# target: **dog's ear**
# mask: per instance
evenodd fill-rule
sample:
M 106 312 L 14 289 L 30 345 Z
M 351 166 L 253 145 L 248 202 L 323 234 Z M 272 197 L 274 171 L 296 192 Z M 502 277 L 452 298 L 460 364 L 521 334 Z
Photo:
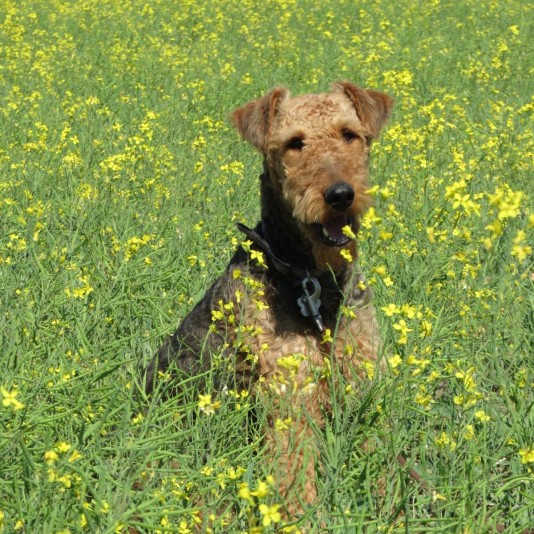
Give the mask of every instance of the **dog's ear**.
M 361 88 L 350 82 L 344 81 L 339 81 L 334 83 L 333 87 L 334 91 L 338 91 L 344 93 L 352 102 L 359 118 L 362 123 L 369 131 L 372 138 L 376 138 L 389 118 L 393 105 L 393 99 L 386 94 L 373 90 Z
M 244 139 L 248 141 L 264 154 L 267 152 L 267 139 L 269 131 L 280 104 L 289 94 L 289 90 L 283 87 L 279 87 L 272 90 L 265 96 L 257 100 L 251 102 L 235 110 L 231 115 L 231 119 L 236 128 Z

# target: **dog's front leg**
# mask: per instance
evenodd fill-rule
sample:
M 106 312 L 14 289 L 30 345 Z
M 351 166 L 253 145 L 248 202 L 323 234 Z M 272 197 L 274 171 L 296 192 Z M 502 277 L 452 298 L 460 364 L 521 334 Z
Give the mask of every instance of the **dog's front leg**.
M 272 473 L 275 479 L 278 491 L 284 500 L 284 515 L 288 521 L 304 513 L 306 506 L 315 504 L 317 497 L 317 444 L 316 437 L 318 429 L 323 426 L 324 417 L 314 390 L 317 386 L 310 387 L 306 386 L 298 391 L 288 391 L 287 384 L 267 383 L 268 390 L 261 393 L 262 404 L 266 402 L 269 413 L 266 435 L 267 459 L 274 467 Z

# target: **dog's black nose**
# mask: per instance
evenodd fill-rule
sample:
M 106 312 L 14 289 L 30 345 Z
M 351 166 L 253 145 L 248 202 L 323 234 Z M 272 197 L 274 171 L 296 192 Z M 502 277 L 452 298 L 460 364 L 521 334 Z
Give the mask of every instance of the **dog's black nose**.
M 333 208 L 337 210 L 344 210 L 352 204 L 355 195 L 352 187 L 348 183 L 342 182 L 336 182 L 325 191 L 324 196 L 327 203 Z

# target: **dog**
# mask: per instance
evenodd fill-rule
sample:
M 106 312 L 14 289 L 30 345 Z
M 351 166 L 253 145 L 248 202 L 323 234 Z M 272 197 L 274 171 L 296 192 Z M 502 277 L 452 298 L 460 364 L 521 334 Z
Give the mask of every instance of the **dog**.
M 178 376 L 192 376 L 211 369 L 216 359 L 219 370 L 214 388 L 233 387 L 249 388 L 270 411 L 265 435 L 268 454 L 272 458 L 278 491 L 285 498 L 287 516 L 298 515 L 317 499 L 314 427 L 321 427 L 332 404 L 333 366 L 348 384 L 355 385 L 369 366 L 378 362 L 380 339 L 370 289 L 357 265 L 357 238 L 361 217 L 370 203 L 368 193 L 368 168 L 370 148 L 390 116 L 393 100 L 381 92 L 362 88 L 348 81 L 334 82 L 331 92 L 292 97 L 286 88 L 278 86 L 262 97 L 235 110 L 230 117 L 239 133 L 262 154 L 264 169 L 260 177 L 261 221 L 252 229 L 238 224 L 245 239 L 235 252 L 226 269 L 180 325 L 175 333 L 165 341 L 146 371 L 145 390 L 151 394 L 163 373 L 172 378 L 161 387 L 171 393 Z

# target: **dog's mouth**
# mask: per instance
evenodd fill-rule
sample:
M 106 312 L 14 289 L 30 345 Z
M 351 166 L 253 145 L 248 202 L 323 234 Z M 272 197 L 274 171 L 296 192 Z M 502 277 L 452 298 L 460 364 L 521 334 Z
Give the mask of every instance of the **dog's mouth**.
M 354 223 L 354 219 L 348 215 L 341 215 L 336 217 L 329 219 L 322 224 L 316 223 L 311 224 L 311 226 L 323 244 L 332 247 L 341 247 L 345 246 L 350 242 L 351 238 L 344 233 L 343 228 L 348 225 L 355 234 L 356 232 Z

